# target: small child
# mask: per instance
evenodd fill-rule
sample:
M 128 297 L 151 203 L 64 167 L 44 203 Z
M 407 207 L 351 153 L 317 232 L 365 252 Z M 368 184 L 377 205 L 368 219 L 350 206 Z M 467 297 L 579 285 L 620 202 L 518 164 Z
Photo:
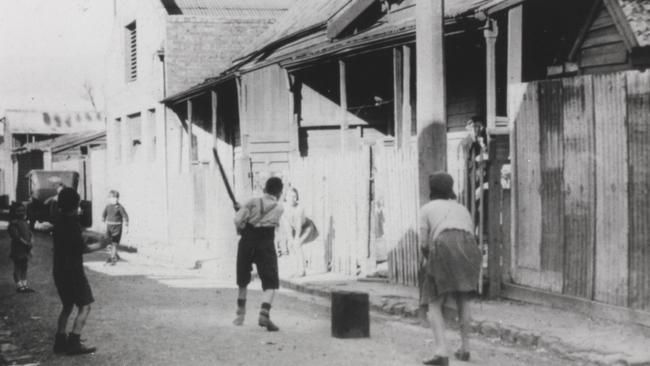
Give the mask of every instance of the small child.
M 91 288 L 87 279 L 83 265 L 83 254 L 91 250 L 98 250 L 99 246 L 86 246 L 82 235 L 82 231 L 77 214 L 79 207 L 80 197 L 74 189 L 64 187 L 58 195 L 58 202 L 60 214 L 54 226 L 53 235 L 54 248 L 53 265 L 53 277 L 62 305 L 62 310 L 58 318 L 57 329 L 54 346 L 54 354 L 80 355 L 95 352 L 96 348 L 83 345 L 80 338 L 94 299 Z M 75 305 L 78 311 L 74 323 L 72 331 L 69 335 L 66 334 L 67 322 Z
M 119 202 L 119 192 L 115 190 L 111 190 L 109 193 L 109 203 L 105 208 L 103 215 L 103 220 L 106 224 L 106 234 L 110 242 L 109 249 L 110 255 L 106 262 L 112 265 L 115 265 L 119 258 L 117 251 L 123 232 L 123 224 L 124 226 L 124 233 L 128 233 L 129 218 L 123 206 Z
M 16 291 L 19 293 L 26 293 L 35 292 L 27 284 L 27 276 L 28 260 L 31 256 L 32 242 L 32 234 L 29 228 L 29 225 L 26 220 L 26 209 L 21 203 L 14 203 L 10 209 L 10 222 L 8 226 L 8 231 L 11 238 L 11 251 L 10 256 L 14 263 L 14 271 L 13 276 L 17 287 Z

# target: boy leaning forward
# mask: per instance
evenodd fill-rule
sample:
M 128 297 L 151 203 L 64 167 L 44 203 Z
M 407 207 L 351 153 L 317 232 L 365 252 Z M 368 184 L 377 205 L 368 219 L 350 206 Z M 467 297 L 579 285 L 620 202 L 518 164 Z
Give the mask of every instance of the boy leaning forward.
M 272 177 L 266 182 L 263 196 L 249 200 L 236 212 L 235 224 L 241 236 L 238 246 L 236 267 L 237 277 L 237 283 L 239 290 L 237 301 L 237 316 L 233 323 L 237 325 L 243 325 L 246 309 L 247 287 L 251 280 L 252 263 L 255 264 L 262 284 L 263 294 L 263 301 L 259 315 L 258 324 L 270 331 L 276 331 L 280 329 L 270 320 L 270 311 L 275 292 L 279 287 L 278 263 L 274 240 L 275 230 L 278 225 L 283 212 L 283 207 L 278 201 L 282 193 L 283 184 L 280 178 Z

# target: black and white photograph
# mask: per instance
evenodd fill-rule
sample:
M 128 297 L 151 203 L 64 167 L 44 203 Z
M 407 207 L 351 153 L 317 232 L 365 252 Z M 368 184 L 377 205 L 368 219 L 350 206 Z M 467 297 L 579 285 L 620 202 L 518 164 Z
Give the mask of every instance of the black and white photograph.
M 221 366 L 392 366 L 425 365 L 563 366 L 650 366 L 650 0 L 0 0 L 0 366 Z

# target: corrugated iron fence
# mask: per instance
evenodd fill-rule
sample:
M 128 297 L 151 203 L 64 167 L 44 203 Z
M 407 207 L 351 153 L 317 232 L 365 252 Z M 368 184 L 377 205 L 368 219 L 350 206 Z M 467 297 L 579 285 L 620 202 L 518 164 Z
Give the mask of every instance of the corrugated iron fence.
M 417 234 L 418 230 L 418 211 L 419 207 L 417 159 L 417 150 L 413 147 L 407 146 L 400 150 L 378 146 L 373 149 L 373 178 L 374 189 L 373 206 L 375 210 L 380 210 L 382 220 L 379 232 L 384 243 L 387 254 L 389 278 L 391 282 L 415 286 L 418 282 L 418 270 L 421 254 L 418 248 Z M 373 238 L 375 244 L 379 238 L 376 234 Z
M 515 118 L 514 147 L 514 248 L 512 268 L 514 283 L 600 302 L 650 311 L 650 72 L 631 72 L 534 82 L 523 85 L 519 91 L 512 89 L 510 97 Z

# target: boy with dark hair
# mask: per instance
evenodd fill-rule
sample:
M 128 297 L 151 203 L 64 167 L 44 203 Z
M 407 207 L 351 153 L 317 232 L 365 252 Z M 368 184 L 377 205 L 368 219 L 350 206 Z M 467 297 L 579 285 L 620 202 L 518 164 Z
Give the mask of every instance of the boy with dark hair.
M 283 184 L 280 178 L 272 177 L 266 181 L 263 197 L 254 198 L 245 203 L 236 213 L 235 222 L 237 229 L 242 235 L 238 245 L 237 258 L 237 282 L 239 289 L 237 301 L 237 316 L 233 323 L 238 326 L 244 323 L 247 287 L 251 280 L 252 263 L 255 264 L 262 284 L 263 294 L 263 301 L 259 315 L 258 325 L 265 328 L 269 331 L 276 331 L 280 329 L 270 320 L 270 311 L 275 292 L 279 287 L 278 263 L 274 240 L 275 232 L 283 212 L 283 208 L 278 201 L 283 191 Z
M 111 190 L 109 193 L 109 203 L 105 208 L 102 216 L 103 220 L 106 224 L 106 233 L 107 237 L 111 243 L 109 247 L 110 255 L 106 262 L 112 265 L 115 265 L 119 258 L 117 250 L 120 243 L 124 227 L 124 232 L 128 233 L 129 218 L 123 206 L 119 202 L 119 192 L 115 190 Z
M 53 278 L 63 307 L 58 319 L 57 333 L 55 337 L 54 354 L 78 355 L 96 352 L 96 347 L 85 347 L 80 340 L 80 336 L 94 301 L 93 294 L 85 274 L 83 263 L 83 252 L 99 249 L 99 245 L 86 246 L 82 237 L 82 233 L 77 214 L 79 206 L 80 198 L 76 191 L 70 188 L 63 188 L 58 195 L 58 203 L 60 214 L 55 223 L 53 233 L 54 250 L 53 263 Z M 67 323 L 74 306 L 78 309 L 72 331 L 68 337 L 66 333 Z

